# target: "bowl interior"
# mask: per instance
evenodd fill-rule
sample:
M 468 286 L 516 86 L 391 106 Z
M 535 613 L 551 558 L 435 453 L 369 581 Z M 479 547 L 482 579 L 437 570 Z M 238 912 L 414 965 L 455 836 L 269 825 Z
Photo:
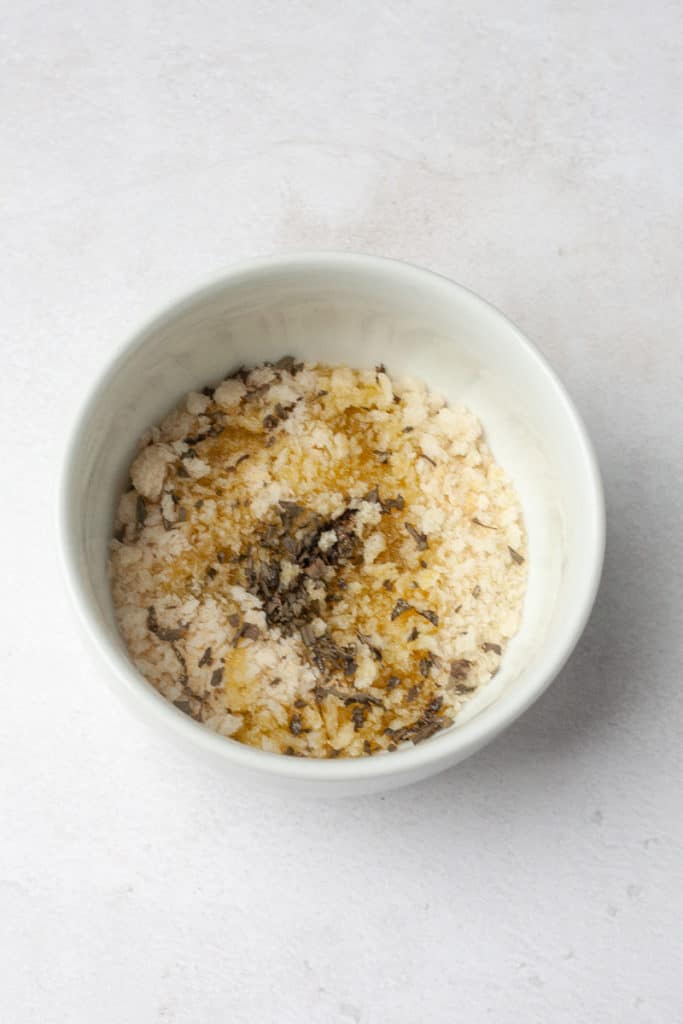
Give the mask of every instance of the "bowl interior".
M 538 354 L 503 316 L 465 289 L 435 275 L 392 261 L 329 255 L 263 263 L 229 276 L 178 304 L 144 329 L 104 375 L 78 423 L 67 467 L 63 503 L 67 560 L 95 628 L 111 647 L 124 650 L 115 625 L 106 569 L 113 514 L 139 435 L 190 390 L 215 382 L 237 367 L 291 354 L 306 360 L 368 367 L 383 362 L 391 374 L 415 374 L 453 403 L 464 403 L 479 417 L 496 458 L 513 478 L 522 502 L 529 539 L 529 579 L 522 628 L 506 652 L 500 673 L 475 698 L 450 734 L 466 728 L 469 719 L 483 720 L 499 705 L 512 718 L 542 690 L 573 646 L 592 602 L 601 562 L 601 496 L 589 443 L 561 387 Z M 447 743 L 446 733 L 426 743 Z

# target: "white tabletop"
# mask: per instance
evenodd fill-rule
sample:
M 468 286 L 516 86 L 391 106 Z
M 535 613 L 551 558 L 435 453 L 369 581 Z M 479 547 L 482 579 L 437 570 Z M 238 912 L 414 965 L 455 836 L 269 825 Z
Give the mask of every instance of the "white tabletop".
M 681 5 L 663 0 L 416 3 L 134 0 L 100 4 L 11 0 L 2 35 L 2 375 L 3 563 L 0 740 L 0 1018 L 8 1024 L 181 1024 L 364 1024 L 672 1022 L 681 1018 L 682 756 L 681 638 L 682 237 Z M 538 343 L 565 380 L 588 424 L 602 463 L 609 505 L 608 560 L 595 614 L 571 663 L 544 698 L 493 746 L 437 780 L 391 795 L 331 805 L 252 796 L 175 750 L 132 718 L 85 662 L 56 559 L 53 525 L 54 490 L 66 427 L 91 378 L 118 342 L 163 303 L 233 261 L 277 250 L 320 247 L 362 250 L 402 257 L 452 275 L 501 307 Z

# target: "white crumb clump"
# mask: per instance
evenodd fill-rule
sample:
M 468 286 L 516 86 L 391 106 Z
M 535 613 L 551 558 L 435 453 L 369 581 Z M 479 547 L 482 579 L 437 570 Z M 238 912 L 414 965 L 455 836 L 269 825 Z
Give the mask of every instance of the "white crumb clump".
M 157 501 L 160 497 L 169 464 L 173 461 L 173 453 L 163 444 L 151 444 L 139 453 L 132 464 L 130 474 L 133 486 L 140 496 L 151 501 Z
M 214 400 L 218 406 L 225 409 L 229 409 L 235 407 L 246 393 L 246 386 L 241 380 L 231 379 L 223 382 L 214 392 Z
M 379 532 L 371 533 L 365 544 L 364 551 L 364 563 L 368 565 L 372 564 L 377 558 L 386 548 L 386 541 L 384 535 Z
M 189 414 L 193 416 L 199 416 L 206 412 L 211 404 L 211 399 L 207 394 L 196 392 L 190 392 L 187 397 L 186 402 L 186 409 Z
M 186 471 L 191 478 L 198 480 L 208 475 L 210 472 L 211 467 L 200 458 L 193 458 L 185 461 L 184 465 Z
M 322 533 L 319 539 L 318 544 L 320 551 L 324 553 L 337 543 L 338 539 L 337 535 L 333 530 L 329 530 Z
M 393 379 L 386 371 L 305 365 L 289 358 L 240 372 L 211 389 L 189 392 L 182 404 L 144 434 L 130 469 L 130 488 L 120 497 L 110 555 L 110 578 L 119 627 L 137 667 L 178 709 L 227 738 L 292 756 L 343 757 L 383 753 L 425 740 L 455 722 L 462 707 L 496 672 L 506 645 L 519 628 L 526 585 L 526 538 L 519 501 L 504 471 L 493 460 L 476 417 L 466 408 L 451 406 L 415 378 Z

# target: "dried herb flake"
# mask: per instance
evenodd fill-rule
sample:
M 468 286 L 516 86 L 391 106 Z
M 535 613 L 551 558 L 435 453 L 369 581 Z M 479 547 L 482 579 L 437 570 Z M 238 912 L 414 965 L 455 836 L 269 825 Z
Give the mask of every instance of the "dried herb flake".
M 382 508 L 384 512 L 395 510 L 402 511 L 405 506 L 405 501 L 402 495 L 400 493 L 394 498 L 385 499 L 382 503 Z
M 139 532 L 142 529 L 145 523 L 147 516 L 147 508 L 145 500 L 142 495 L 138 494 L 136 499 L 135 514 L 136 527 Z
M 473 662 L 466 659 L 462 658 L 451 662 L 450 667 L 450 678 L 453 680 L 460 681 L 466 678 Z
M 481 645 L 483 651 L 488 652 L 492 652 L 500 656 L 502 653 L 502 649 L 500 645 L 496 643 L 486 642 Z
M 224 669 L 223 666 L 220 666 L 213 671 L 210 680 L 210 687 L 216 687 L 220 686 L 223 680 Z
M 413 608 L 412 605 L 402 598 L 399 598 L 396 602 L 392 610 L 390 618 L 393 621 L 405 612 Z
M 167 628 L 161 627 L 158 621 L 154 606 L 149 606 L 147 610 L 147 629 L 162 641 L 173 643 L 180 639 L 184 636 L 187 627 L 181 625 L 175 628 Z
M 364 726 L 367 713 L 367 708 L 357 703 L 353 708 L 351 713 L 354 731 L 359 731 Z
M 253 640 L 257 639 L 260 635 L 260 629 L 256 624 L 249 622 L 245 622 L 241 630 L 241 636 Z
M 416 543 L 418 550 L 422 551 L 428 548 L 427 536 L 423 533 L 419 532 L 412 524 L 406 522 L 404 525 L 407 531 Z
M 415 609 L 417 613 L 428 621 L 436 627 L 439 625 L 439 619 L 438 615 L 435 611 L 428 609 L 423 610 Z

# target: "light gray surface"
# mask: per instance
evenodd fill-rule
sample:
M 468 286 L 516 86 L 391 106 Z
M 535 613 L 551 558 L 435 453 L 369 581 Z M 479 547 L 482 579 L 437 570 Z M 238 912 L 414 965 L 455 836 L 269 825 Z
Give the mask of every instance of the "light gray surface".
M 0 997 L 7 1022 L 352 1022 L 669 1022 L 681 1015 L 681 653 L 681 321 L 681 115 L 681 5 L 667 2 L 483 4 L 181 3 L 94 5 L 72 0 L 55 5 L 12 2 L 2 41 L 2 395 L 4 555 L 0 814 Z M 420 261 L 467 284 L 504 309 L 548 354 L 584 413 L 602 461 L 609 508 L 607 565 L 596 612 L 575 657 L 547 696 L 494 746 L 438 780 L 391 796 L 335 805 L 309 805 L 247 795 L 151 736 L 119 706 L 86 666 L 63 592 L 52 532 L 53 495 L 64 432 L 87 383 L 119 339 L 167 299 L 229 262 L 274 249 L 351 247 Z

